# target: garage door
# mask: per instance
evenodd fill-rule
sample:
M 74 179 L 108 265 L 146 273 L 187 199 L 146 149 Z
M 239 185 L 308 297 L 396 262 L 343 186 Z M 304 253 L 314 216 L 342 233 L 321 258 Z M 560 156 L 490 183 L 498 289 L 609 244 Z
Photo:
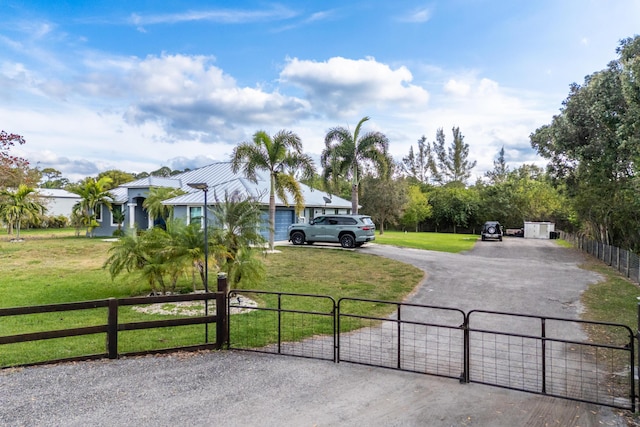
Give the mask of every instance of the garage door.
M 275 222 L 275 241 L 288 240 L 287 232 L 288 226 L 292 224 L 294 219 L 294 209 L 276 209 Z M 268 241 L 269 235 L 269 218 L 268 211 L 263 211 L 261 216 L 263 224 L 263 229 L 262 234 Z

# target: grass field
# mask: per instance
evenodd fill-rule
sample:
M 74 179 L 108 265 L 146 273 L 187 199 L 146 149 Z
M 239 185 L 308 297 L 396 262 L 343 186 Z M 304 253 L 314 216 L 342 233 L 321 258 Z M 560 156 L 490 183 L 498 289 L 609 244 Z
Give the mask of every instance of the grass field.
M 469 250 L 473 247 L 478 239 L 478 235 L 468 234 L 430 233 L 401 232 L 399 231 L 385 231 L 383 235 L 376 234 L 376 243 L 393 245 L 397 246 L 428 250 L 433 250 L 442 252 L 457 253 Z
M 121 276 L 112 280 L 102 267 L 112 243 L 99 238 L 76 237 L 73 230 L 64 232 L 54 233 L 24 232 L 22 242 L 12 242 L 8 239 L 0 239 L 0 307 L 16 307 L 145 295 L 150 290 L 145 282 L 135 275 Z M 282 247 L 280 253 L 266 256 L 267 278 L 256 290 L 328 295 L 336 299 L 343 297 L 354 297 L 400 301 L 419 283 L 423 276 L 422 270 L 392 260 L 364 255 L 356 251 L 330 250 L 310 251 L 305 248 Z M 0 367 L 82 355 L 103 353 L 105 349 L 104 333 L 96 335 L 3 345 L 0 350 Z M 0 318 L 0 336 L 105 324 L 107 316 L 106 308 Z M 121 332 L 119 336 L 119 351 L 123 353 L 203 343 L 203 326 L 183 326 L 185 327 Z M 166 315 L 140 313 L 129 307 L 121 307 L 119 313 L 120 322 L 128 322 L 167 319 Z M 289 299 L 289 308 L 300 310 L 314 310 L 314 301 L 302 299 Z M 277 301 L 273 298 L 258 295 L 254 298 L 263 306 L 274 307 Z M 178 287 L 186 293 L 191 289 L 191 279 L 185 275 Z M 369 315 L 387 315 L 388 308 L 372 307 Z M 215 272 L 211 272 L 211 288 L 215 288 Z M 309 335 L 319 331 L 301 331 Z M 265 343 L 256 341 L 256 345 Z

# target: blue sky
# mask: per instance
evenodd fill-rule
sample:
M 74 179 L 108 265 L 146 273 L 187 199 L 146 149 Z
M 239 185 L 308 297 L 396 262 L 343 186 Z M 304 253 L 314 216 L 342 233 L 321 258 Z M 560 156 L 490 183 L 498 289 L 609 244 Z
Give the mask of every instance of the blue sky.
M 34 1 L 0 0 L 0 129 L 26 136 L 27 144 L 14 151 L 41 168 L 54 167 L 73 181 L 112 168 L 131 172 L 150 171 L 165 165 L 175 169 L 192 168 L 228 159 L 233 147 L 260 129 L 272 134 L 284 128 L 300 135 L 306 152 L 319 159 L 325 134 L 332 126 L 354 127 L 363 116 L 371 116 L 364 129 L 387 134 L 392 155 L 399 161 L 423 134 L 432 142 L 439 127 L 450 141 L 452 126 L 459 126 L 470 148 L 470 159 L 478 162 L 473 174 L 480 177 L 491 165 L 501 147 L 505 148 L 507 163 L 513 168 L 525 163 L 544 164 L 531 149 L 528 135 L 558 112 L 572 82 L 582 83 L 585 76 L 606 67 L 615 57 L 619 40 L 640 33 L 640 0 L 437 1 L 215 1 Z

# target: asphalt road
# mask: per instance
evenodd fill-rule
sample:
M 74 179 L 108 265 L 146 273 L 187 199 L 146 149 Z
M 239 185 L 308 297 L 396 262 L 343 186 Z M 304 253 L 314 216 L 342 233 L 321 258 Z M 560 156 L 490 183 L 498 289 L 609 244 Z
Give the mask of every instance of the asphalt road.
M 334 363 L 283 356 L 227 351 L 125 359 L 27 368 L 0 371 L 0 426 L 185 426 L 204 425 L 247 426 L 577 426 L 626 425 L 623 417 L 606 408 L 475 384 L 461 384 L 454 380 L 345 363 Z M 418 266 L 426 272 L 426 278 L 410 297 L 411 302 L 458 307 L 464 310 L 479 309 L 520 312 L 574 318 L 580 315 L 580 292 L 599 280 L 598 275 L 578 268 L 583 258 L 578 252 L 559 247 L 549 240 L 506 239 L 502 242 L 479 242 L 473 250 L 464 254 L 452 254 L 370 245 L 360 248 L 362 252 L 392 258 Z

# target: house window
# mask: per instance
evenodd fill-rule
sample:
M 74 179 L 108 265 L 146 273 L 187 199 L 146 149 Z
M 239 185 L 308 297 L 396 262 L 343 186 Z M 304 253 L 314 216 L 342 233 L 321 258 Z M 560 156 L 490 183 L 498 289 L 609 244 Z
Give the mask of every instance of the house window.
M 96 221 L 101 222 L 102 220 L 102 204 L 98 204 L 95 208 L 95 217 Z
M 116 216 L 122 213 L 122 210 L 123 206 L 121 205 L 112 205 L 111 214 L 111 226 L 116 226 L 118 225 L 116 221 L 114 220 L 114 216 Z
M 203 214 L 201 205 L 198 207 L 189 207 L 189 223 L 195 222 L 199 222 L 202 223 Z

